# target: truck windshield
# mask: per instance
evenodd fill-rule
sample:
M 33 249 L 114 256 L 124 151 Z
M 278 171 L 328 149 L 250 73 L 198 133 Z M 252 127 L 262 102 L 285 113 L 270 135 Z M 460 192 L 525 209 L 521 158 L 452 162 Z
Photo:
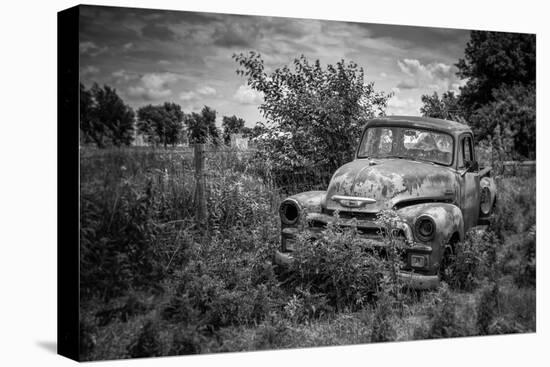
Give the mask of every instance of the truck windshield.
M 426 161 L 444 165 L 451 165 L 453 158 L 453 139 L 449 134 L 427 130 L 414 128 L 385 126 L 383 127 L 372 127 L 365 130 L 358 153 L 358 158 L 402 158 Z

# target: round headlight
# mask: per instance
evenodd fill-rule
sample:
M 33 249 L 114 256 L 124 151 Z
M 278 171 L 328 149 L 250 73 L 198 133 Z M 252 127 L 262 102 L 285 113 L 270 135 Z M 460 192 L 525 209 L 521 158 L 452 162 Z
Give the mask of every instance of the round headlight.
M 285 200 L 281 205 L 279 211 L 282 222 L 286 224 L 291 225 L 296 223 L 299 217 L 300 210 L 298 205 L 295 201 L 291 200 Z
M 434 236 L 435 232 L 435 222 L 431 217 L 427 216 L 421 216 L 416 220 L 415 227 L 417 235 L 420 240 L 425 241 L 431 240 Z

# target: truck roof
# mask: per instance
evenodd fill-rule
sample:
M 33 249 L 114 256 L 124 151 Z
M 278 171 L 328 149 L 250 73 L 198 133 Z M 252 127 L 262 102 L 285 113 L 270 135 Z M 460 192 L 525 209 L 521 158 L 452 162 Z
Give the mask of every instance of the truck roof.
M 373 126 L 404 126 L 438 130 L 452 133 L 471 132 L 471 128 L 467 125 L 457 122 L 449 120 L 414 116 L 386 116 L 372 119 L 367 122 L 366 127 Z

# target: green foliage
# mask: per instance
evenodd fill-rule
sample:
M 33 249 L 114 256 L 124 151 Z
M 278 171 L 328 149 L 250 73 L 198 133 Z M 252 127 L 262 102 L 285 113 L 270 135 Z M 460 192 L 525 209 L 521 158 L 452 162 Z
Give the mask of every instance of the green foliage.
M 459 316 L 456 298 L 444 282 L 437 291 L 430 298 L 430 302 L 427 308 L 428 323 L 424 326 L 416 329 L 414 339 L 439 338 L 447 338 L 469 335 L 465 321 Z
M 489 328 L 494 319 L 498 313 L 499 305 L 499 288 L 497 283 L 495 283 L 483 290 L 480 300 L 477 307 L 477 324 L 480 335 L 485 335 L 489 334 Z
M 181 135 L 183 127 L 182 123 L 184 115 L 180 106 L 174 103 L 163 103 L 165 104 L 156 106 L 150 105 L 142 107 L 137 111 L 138 119 L 137 125 L 138 131 L 146 136 L 149 142 L 155 145 L 163 144 L 165 148 L 168 144 L 173 145 L 177 144 L 181 139 Z
M 81 192 L 80 262 L 80 277 L 81 291 L 83 296 L 98 294 L 108 299 L 132 287 L 155 287 L 155 283 L 162 277 L 162 269 L 158 261 L 159 256 L 158 249 L 154 246 L 157 230 L 151 216 L 153 193 L 150 183 L 142 193 L 129 183 L 123 181 L 111 192 L 104 191 L 102 195 L 109 195 L 113 201 L 97 201 L 95 188 L 84 186 Z
M 295 323 L 301 323 L 306 321 L 315 319 L 332 314 L 334 312 L 333 307 L 330 306 L 325 295 L 316 293 L 311 293 L 310 290 L 298 288 L 284 307 L 284 312 L 288 319 Z
M 219 131 L 215 124 L 216 118 L 216 111 L 207 106 L 204 106 L 200 114 L 194 112 L 185 116 L 184 121 L 187 127 L 190 143 L 205 143 L 210 140 L 214 143 L 217 144 L 219 137 Z
M 142 329 L 137 339 L 134 343 L 130 345 L 128 352 L 129 356 L 133 358 L 139 358 L 161 356 L 162 354 L 162 346 L 160 341 L 159 330 L 159 324 L 153 320 L 148 320 L 142 328 Z
M 84 359 L 93 352 L 97 342 L 93 332 L 96 332 L 95 328 L 91 321 L 81 318 L 79 322 L 79 355 L 80 359 Z
M 194 330 L 190 330 L 184 329 L 180 327 L 174 332 L 172 344 L 170 351 L 170 355 L 180 355 L 199 354 L 201 351 L 201 342 L 203 341 L 199 333 Z
M 394 341 L 396 338 L 396 331 L 394 327 L 394 320 L 391 319 L 394 314 L 394 303 L 393 305 L 394 298 L 390 296 L 387 292 L 379 292 L 379 296 L 376 303 L 376 306 L 372 328 L 370 342 L 381 342 Z
M 480 281 L 486 277 L 494 277 L 496 261 L 496 248 L 498 245 L 498 239 L 491 233 L 480 233 L 476 231 L 471 231 L 467 233 L 465 240 L 454 245 L 453 252 L 450 256 L 449 263 L 445 270 L 444 279 L 452 288 L 470 291 L 477 287 Z
M 431 95 L 422 95 L 421 100 L 423 104 L 420 111 L 423 116 L 457 121 L 461 120 L 460 108 L 458 104 L 458 98 L 453 91 L 443 92 L 441 99 L 436 91 Z
M 265 184 L 257 175 L 262 163 L 240 153 L 215 153 L 206 165 L 209 220 L 206 236 L 194 228 L 192 156 L 180 151 L 128 148 L 112 150 L 83 150 L 81 163 L 82 227 L 81 267 L 83 275 L 81 327 L 83 359 L 223 352 L 291 347 L 331 345 L 416 338 L 478 335 L 478 311 L 491 303 L 481 306 L 482 292 L 499 280 L 499 309 L 486 324 L 489 333 L 535 331 L 534 258 L 535 243 L 533 190 L 534 180 L 504 179 L 498 182 L 500 195 L 511 208 L 527 218 L 513 224 L 509 211 L 497 211 L 497 221 L 505 231 L 502 238 L 468 236 L 465 247 L 457 251 L 457 264 L 450 275 L 453 287 L 408 297 L 395 276 L 400 264 L 399 239 L 392 230 L 400 219 L 394 211 L 384 211 L 378 218 L 388 249 L 378 252 L 358 238 L 354 228 L 329 227 L 315 242 L 301 237 L 296 245 L 294 275 L 289 278 L 277 278 L 271 260 L 274 250 L 279 247 L 280 226 L 277 210 L 280 200 L 278 190 Z
M 245 132 L 244 127 L 245 129 L 245 121 L 241 118 L 239 118 L 234 115 L 230 117 L 226 116 L 222 117 L 223 139 L 225 144 L 229 144 L 230 140 L 231 134 L 237 134 Z
M 116 145 L 114 146 L 128 145 L 132 142 L 134 129 L 133 125 L 135 116 L 134 112 L 118 95 L 114 89 L 106 85 L 101 88 L 96 82 L 90 90 L 86 90 L 85 86 L 80 83 L 80 129 L 83 135 L 84 142 L 94 142 L 98 147 L 102 148 L 107 145 Z
M 534 177 L 528 179 L 517 177 L 502 179 L 497 180 L 498 195 L 495 210 L 494 219 L 491 224 L 491 229 L 502 239 L 512 233 L 523 233 L 536 223 L 536 202 L 535 198 L 536 192 L 536 181 Z
M 536 153 L 536 89 L 534 83 L 525 85 L 503 86 L 497 89 L 494 89 L 492 93 L 494 100 L 475 110 L 470 117 L 470 122 L 474 129 L 474 132 L 477 136 L 484 137 L 492 135 L 496 138 L 500 135 L 505 134 L 505 138 L 510 142 L 507 144 L 501 144 L 506 155 L 500 159 L 535 159 Z M 500 133 L 494 132 L 498 124 Z
M 522 333 L 529 330 L 534 331 L 536 326 L 535 314 L 536 304 L 536 299 L 535 290 L 531 288 L 523 289 L 511 286 L 505 287 L 499 286 L 497 282 L 486 286 L 481 293 L 479 301 L 477 305 L 477 316 L 476 325 L 480 335 L 488 335 L 518 333 Z
M 472 31 L 465 50 L 464 58 L 459 59 L 456 65 L 459 69 L 458 76 L 467 79 L 466 85 L 461 88 L 460 98 L 462 106 L 466 109 L 467 117 L 478 108 L 497 100 L 493 91 L 505 85 L 510 86 L 518 84 L 527 85 L 535 81 L 536 69 L 536 38 L 534 34 L 509 33 L 501 32 Z
M 276 313 L 271 313 L 265 322 L 263 322 L 260 326 L 254 341 L 254 347 L 259 350 L 266 349 L 273 349 L 292 346 L 291 345 L 293 339 L 292 334 L 293 334 L 288 321 L 280 317 Z
M 256 139 L 260 155 L 259 159 L 265 160 L 277 174 L 285 174 L 302 167 L 314 165 L 325 167 L 332 172 L 343 163 L 351 160 L 364 123 L 367 119 L 384 113 L 389 96 L 383 93 L 374 91 L 374 83 L 365 83 L 363 69 L 353 62 L 340 61 L 323 69 L 319 61 L 311 63 L 303 56 L 294 60 L 294 71 L 287 66 L 275 69 L 269 76 L 265 70 L 263 61 L 260 55 L 254 52 L 247 54 L 233 55 L 240 67 L 238 74 L 246 77 L 250 87 L 263 94 L 264 102 L 259 107 L 268 123 L 264 128 L 266 132 Z
M 330 225 L 318 239 L 311 241 L 303 236 L 297 239 L 296 250 L 293 254 L 294 261 L 290 271 L 293 275 L 288 281 L 289 285 L 325 295 L 331 305 L 339 311 L 346 309 L 358 310 L 378 291 L 380 282 L 384 274 L 385 266 L 384 261 L 367 245 L 362 242 L 358 237 L 355 229 L 348 229 Z

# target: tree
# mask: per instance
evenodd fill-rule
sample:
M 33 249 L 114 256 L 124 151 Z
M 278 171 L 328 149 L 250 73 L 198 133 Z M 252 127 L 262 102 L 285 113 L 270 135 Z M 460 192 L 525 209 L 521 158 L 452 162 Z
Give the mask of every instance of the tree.
M 231 134 L 245 133 L 245 122 L 242 118 L 238 118 L 234 115 L 230 117 L 226 116 L 223 117 L 222 121 L 223 135 L 224 141 L 227 145 L 230 141 Z
M 258 144 L 266 154 L 266 158 L 278 169 L 291 171 L 295 168 L 316 165 L 323 165 L 328 169 L 333 169 L 352 159 L 362 127 L 367 119 L 384 114 L 389 95 L 375 91 L 373 83 L 365 83 L 363 69 L 353 62 L 340 61 L 334 65 L 327 65 L 326 70 L 321 67 L 319 60 L 311 63 L 303 55 L 293 61 L 294 71 L 287 66 L 275 69 L 269 76 L 259 53 L 232 55 L 240 67 L 237 71 L 238 75 L 245 76 L 250 87 L 263 94 L 264 101 L 259 108 L 266 120 L 266 133 L 261 135 L 262 139 L 257 139 Z
M 507 150 L 509 159 L 515 159 L 522 158 L 535 159 L 536 153 L 536 89 L 534 83 L 525 86 L 520 84 L 510 87 L 506 86 L 502 86 L 498 89 L 493 90 L 493 101 L 475 110 L 471 117 L 471 121 L 476 135 L 488 137 L 497 135 L 499 136 L 504 135 L 509 142 L 503 149 Z
M 460 120 L 460 108 L 458 104 L 458 98 L 453 91 L 444 92 L 440 100 L 438 93 L 434 91 L 433 95 L 422 95 L 421 99 L 423 104 L 420 110 L 423 116 L 437 118 L 455 120 Z
M 80 88 L 80 127 L 83 133 L 85 142 L 94 141 L 98 147 L 103 147 L 108 144 L 112 144 L 116 146 L 124 145 L 128 145 L 133 141 L 134 121 L 135 115 L 133 111 L 118 95 L 115 89 L 106 85 L 102 87 L 95 83 L 89 91 L 81 83 Z
M 497 89 L 504 85 L 526 85 L 535 81 L 536 71 L 536 39 L 534 34 L 508 33 L 500 32 L 472 31 L 465 50 L 465 56 L 457 61 L 458 76 L 467 79 L 467 83 L 461 89 L 460 102 L 466 113 L 467 119 L 476 109 L 494 101 L 493 90 Z
M 215 124 L 216 116 L 216 111 L 207 106 L 204 106 L 200 114 L 194 112 L 188 115 L 186 115 L 184 121 L 188 129 L 189 135 L 189 141 L 193 143 L 205 143 L 208 139 L 212 139 L 215 144 L 217 144 L 219 137 L 219 133 Z
M 86 89 L 86 87 L 80 82 L 80 96 L 79 100 L 80 110 L 80 129 L 82 133 L 83 143 L 95 143 L 99 146 L 102 146 L 102 138 L 104 134 L 104 124 L 98 124 L 94 115 L 95 103 L 91 91 Z
M 178 104 L 168 102 L 161 105 L 154 106 L 150 105 L 142 107 L 138 110 L 138 130 L 146 136 L 151 143 L 162 143 L 166 148 L 168 144 L 174 145 L 178 143 L 181 137 L 181 132 L 183 128 L 182 122 L 184 118 L 184 114 Z

